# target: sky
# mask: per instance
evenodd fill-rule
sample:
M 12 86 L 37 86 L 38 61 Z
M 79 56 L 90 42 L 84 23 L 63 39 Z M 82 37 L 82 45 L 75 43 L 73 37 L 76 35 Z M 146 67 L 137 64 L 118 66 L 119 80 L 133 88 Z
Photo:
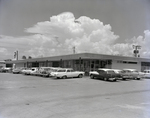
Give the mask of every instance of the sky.
M 139 53 L 140 57 L 150 58 L 150 6 L 150 0 L 0 0 L 0 60 L 9 59 L 14 59 L 14 52 L 18 50 L 19 54 L 19 59 L 22 59 L 22 56 L 30 56 L 34 58 L 51 56 L 67 54 L 73 54 L 73 47 L 75 47 L 75 53 L 82 53 L 86 52 L 112 55 L 133 56 L 133 45 L 140 45 Z

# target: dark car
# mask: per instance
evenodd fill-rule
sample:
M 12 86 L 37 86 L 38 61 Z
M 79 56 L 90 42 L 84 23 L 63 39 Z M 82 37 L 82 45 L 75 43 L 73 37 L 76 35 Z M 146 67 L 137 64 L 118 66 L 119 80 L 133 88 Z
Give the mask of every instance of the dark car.
M 119 77 L 120 75 L 115 73 L 112 69 L 99 69 L 96 71 L 91 71 L 90 73 L 90 77 L 91 79 L 95 78 L 99 78 L 104 80 L 107 81 L 107 80 L 116 81 Z
M 122 70 L 116 69 L 112 69 L 117 75 L 119 80 L 125 80 L 123 77 Z
M 18 67 L 20 68 L 15 68 L 12 70 L 13 74 L 20 74 L 21 72 L 24 68 L 22 67 Z

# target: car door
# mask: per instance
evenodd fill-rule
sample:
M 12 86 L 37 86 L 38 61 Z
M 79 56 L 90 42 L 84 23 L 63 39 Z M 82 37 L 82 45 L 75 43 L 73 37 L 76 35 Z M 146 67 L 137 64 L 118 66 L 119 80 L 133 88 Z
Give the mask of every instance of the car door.
M 137 78 L 138 76 L 138 71 L 132 71 L 133 78 Z
M 148 77 L 150 77 L 150 71 L 146 71 L 148 72 Z
M 129 74 L 128 70 L 123 70 L 122 73 L 123 78 L 130 78 L 130 72 Z
M 104 70 L 98 70 L 99 75 L 96 75 L 97 77 L 103 79 L 105 77 L 106 73 Z
M 67 77 L 72 77 L 73 76 L 71 70 L 69 69 L 67 69 L 66 72 Z
M 145 77 L 150 77 L 150 70 L 146 70 L 145 73 Z
M 77 77 L 79 73 L 71 69 L 71 77 Z

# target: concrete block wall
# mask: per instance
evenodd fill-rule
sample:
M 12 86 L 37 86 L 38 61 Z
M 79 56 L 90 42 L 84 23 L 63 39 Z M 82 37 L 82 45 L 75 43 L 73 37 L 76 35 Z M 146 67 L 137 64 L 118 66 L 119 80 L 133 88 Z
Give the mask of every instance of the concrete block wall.
M 138 69 L 136 70 L 141 71 L 141 63 L 139 62 L 136 63 L 138 64 L 134 64 L 122 63 L 118 63 L 117 60 L 113 60 L 112 63 L 112 69 Z

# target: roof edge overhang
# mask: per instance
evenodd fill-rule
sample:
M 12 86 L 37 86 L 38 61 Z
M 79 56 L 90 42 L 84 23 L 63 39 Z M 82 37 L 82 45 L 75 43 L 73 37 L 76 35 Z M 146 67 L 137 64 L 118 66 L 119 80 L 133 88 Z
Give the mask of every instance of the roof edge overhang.
M 148 58 L 139 58 L 133 57 L 121 56 L 111 55 L 107 55 L 95 53 L 77 53 L 75 54 L 62 55 L 56 56 L 47 57 L 39 58 L 35 58 L 31 59 L 19 60 L 7 61 L 4 63 L 22 63 L 33 62 L 37 62 L 52 61 L 67 60 L 68 60 L 72 59 L 70 60 L 81 59 L 79 58 L 84 59 L 104 59 L 119 60 L 125 60 L 132 61 L 130 60 L 135 61 L 142 62 L 142 61 L 146 62 L 150 62 L 150 59 Z

